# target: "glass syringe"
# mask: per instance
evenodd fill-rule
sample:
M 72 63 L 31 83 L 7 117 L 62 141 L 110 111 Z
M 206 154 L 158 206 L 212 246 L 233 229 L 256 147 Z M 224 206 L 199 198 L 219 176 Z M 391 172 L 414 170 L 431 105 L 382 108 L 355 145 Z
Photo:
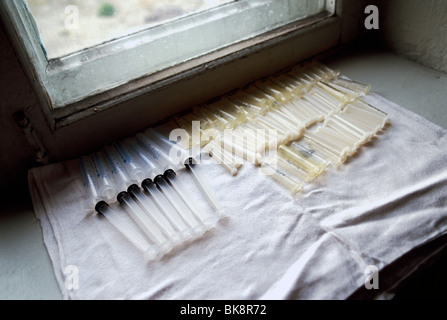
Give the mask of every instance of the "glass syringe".
M 85 188 L 86 202 L 85 202 L 87 210 L 92 210 L 99 201 L 104 200 L 103 196 L 100 196 L 99 187 L 96 178 L 91 162 L 89 158 L 85 156 L 79 158 L 79 165 L 84 187 Z
M 183 239 L 190 239 L 196 236 L 191 227 L 188 226 L 177 212 L 165 195 L 160 191 L 154 181 L 150 179 L 145 179 L 142 184 L 142 188 L 150 194 L 156 202 L 160 209 L 165 212 L 167 217 L 173 226 L 178 230 L 180 234 Z
M 216 211 L 220 219 L 226 215 L 216 195 L 205 179 L 204 179 L 199 171 L 196 167 L 196 162 L 193 158 L 189 158 L 185 163 L 185 167 L 191 172 L 194 179 L 204 195 L 205 195 L 210 202 L 213 207 Z
M 206 214 L 202 208 L 195 200 L 191 193 L 188 192 L 187 188 L 183 185 L 181 181 L 173 170 L 169 169 L 163 174 L 167 180 L 173 187 L 177 192 L 183 200 L 190 208 L 191 210 L 200 221 L 207 226 L 213 226 L 217 222 L 218 218 L 214 215 Z
M 153 179 L 154 181 L 170 201 L 170 202 L 187 224 L 192 228 L 197 235 L 202 235 L 206 230 L 205 226 L 195 217 L 193 213 L 187 205 L 187 203 L 184 203 L 177 191 L 168 184 L 168 182 L 163 175 L 159 175 Z
M 126 211 L 136 223 L 137 223 L 139 227 L 154 244 L 159 248 L 159 252 L 162 254 L 169 252 L 173 247 L 173 243 L 163 235 L 158 225 L 157 225 L 150 219 L 136 202 L 135 202 L 127 191 L 123 191 L 118 194 L 117 199 L 120 204 L 124 207 Z
M 296 152 L 292 149 L 286 146 L 282 145 L 278 148 L 279 153 L 283 155 L 285 157 L 298 165 L 314 176 L 318 176 L 324 169 L 324 168 L 317 165 L 310 161 L 299 152 Z
M 149 153 L 156 167 L 162 172 L 170 168 L 171 162 L 171 161 L 167 155 L 163 152 L 163 150 L 144 134 L 140 132 L 136 137 L 138 141 L 144 149 L 146 151 Z
M 184 240 L 181 236 L 179 232 L 175 229 L 171 223 L 166 217 L 166 213 L 159 208 L 155 201 L 151 196 L 146 194 L 138 185 L 133 185 L 128 188 L 128 192 L 135 200 L 140 206 L 147 215 L 160 227 L 162 231 L 166 236 L 169 239 L 175 244 L 182 242 Z
M 115 184 L 115 182 L 111 176 L 110 172 L 106 164 L 105 160 L 103 156 L 99 151 L 95 153 L 90 156 L 92 167 L 96 175 L 99 189 L 99 194 L 107 201 L 114 201 L 117 193 L 118 193 Z
M 142 251 L 147 259 L 150 260 L 157 258 L 159 255 L 158 251 L 142 236 L 138 228 L 123 217 L 122 213 L 110 208 L 108 204 L 104 201 L 100 201 L 95 207 L 95 211 L 102 215 L 125 237 L 136 247 Z
M 294 195 L 299 192 L 302 188 L 302 184 L 294 180 L 287 175 L 283 172 L 273 167 L 273 166 L 266 162 L 265 162 L 261 165 L 261 169 L 265 174 L 269 175 L 275 180 L 284 186 Z
M 180 168 L 184 160 L 189 153 L 188 151 L 187 151 L 177 143 L 173 141 L 166 137 L 156 130 L 152 128 L 148 128 L 144 133 L 144 135 L 154 142 L 167 157 L 164 157 L 165 161 L 169 157 L 169 162 L 176 168 Z
M 289 172 L 294 176 L 304 181 L 309 182 L 315 179 L 315 175 L 312 175 L 304 169 L 288 159 L 284 157 L 280 154 L 276 154 L 276 159 L 273 160 L 277 163 L 278 167 L 279 166 L 283 169 Z
M 316 151 L 310 148 L 306 147 L 296 141 L 291 143 L 291 147 L 296 150 L 304 157 L 315 165 L 323 169 L 324 169 L 329 165 L 329 161 L 326 160 L 319 155 L 318 155 Z
M 120 157 L 120 158 L 126 169 L 130 174 L 132 179 L 137 180 L 140 184 L 144 179 L 148 178 L 147 172 L 148 172 L 136 158 L 128 148 L 124 142 L 117 142 L 113 145 L 116 149 L 114 156 Z
M 115 147 L 111 146 L 107 146 L 103 148 L 103 153 L 111 172 L 114 179 L 116 188 L 119 192 L 127 190 L 128 186 L 139 182 L 135 179 L 131 178 L 130 174 L 125 168 L 123 163 L 120 158 L 117 154 Z
M 140 164 L 144 169 L 145 167 L 146 178 L 152 178 L 158 174 L 159 174 L 153 160 L 150 156 L 136 140 L 137 139 L 131 138 L 133 139 L 127 139 L 124 144 L 127 149 Z
M 206 149 L 211 157 L 233 176 L 237 175 L 238 171 L 238 169 L 236 166 L 236 161 L 233 161 L 232 157 L 234 157 L 222 148 L 219 140 L 212 140 L 206 147 Z

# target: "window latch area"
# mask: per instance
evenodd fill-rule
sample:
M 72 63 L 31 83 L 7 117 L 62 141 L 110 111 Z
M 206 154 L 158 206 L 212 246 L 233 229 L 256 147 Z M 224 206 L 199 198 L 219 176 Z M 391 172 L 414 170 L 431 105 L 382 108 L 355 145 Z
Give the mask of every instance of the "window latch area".
M 42 140 L 28 118 L 22 110 L 18 111 L 13 115 L 17 125 L 26 139 L 28 143 L 33 149 L 35 152 L 35 162 L 42 164 L 48 164 L 48 153 L 47 149 L 43 143 Z

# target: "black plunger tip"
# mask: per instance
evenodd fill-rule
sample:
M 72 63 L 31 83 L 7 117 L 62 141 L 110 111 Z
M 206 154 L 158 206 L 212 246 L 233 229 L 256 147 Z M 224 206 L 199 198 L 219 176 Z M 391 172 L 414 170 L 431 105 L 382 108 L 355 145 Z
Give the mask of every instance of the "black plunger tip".
M 122 203 L 124 197 L 126 197 L 130 194 L 128 192 L 124 191 L 122 192 L 120 192 L 117 197 L 118 202 L 121 203 Z
M 150 178 L 146 179 L 142 182 L 142 186 L 144 190 L 145 189 L 154 184 L 155 183 L 151 180 L 153 179 L 148 179 Z
M 105 201 L 101 201 L 97 203 L 95 207 L 95 211 L 99 213 L 100 214 L 102 214 L 101 210 L 105 205 L 105 207 L 109 207 L 109 206 Z
M 191 165 L 195 165 L 197 164 L 195 160 L 193 160 L 195 159 L 191 157 L 187 159 L 184 164 L 185 164 L 186 167 L 193 166 Z
M 127 192 L 130 194 L 132 194 L 137 191 L 141 189 L 140 188 L 138 185 L 134 184 L 132 184 L 132 185 L 128 187 Z
M 174 176 L 176 176 L 176 174 L 174 170 L 170 169 L 169 169 L 164 172 L 164 176 L 167 178 Z
M 158 175 L 154 178 L 154 182 L 157 184 L 159 184 L 159 182 L 163 182 L 165 178 L 163 175 Z

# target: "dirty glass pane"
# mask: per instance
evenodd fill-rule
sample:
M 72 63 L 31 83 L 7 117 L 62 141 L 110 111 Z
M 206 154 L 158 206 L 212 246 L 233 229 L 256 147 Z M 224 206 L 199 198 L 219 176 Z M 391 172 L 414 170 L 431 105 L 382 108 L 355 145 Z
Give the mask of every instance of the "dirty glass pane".
M 250 42 L 244 42 L 289 24 L 293 24 L 289 30 L 296 30 L 302 27 L 294 23 L 302 19 L 315 16 L 310 22 L 326 18 L 333 13 L 334 0 L 11 0 L 11 3 L 21 4 L 26 16 L 27 21 L 34 20 L 40 38 L 33 44 L 46 51 L 45 80 L 49 85 L 45 87 L 55 109 L 82 101 L 88 97 L 112 90 L 137 79 L 143 79 L 148 76 L 215 52 L 215 57 L 221 57 L 219 51 L 229 47 L 231 52 L 231 46 L 240 43 L 242 48 Z M 31 34 L 37 30 L 31 25 Z M 319 17 L 314 15 L 324 13 Z
M 25 0 L 37 24 L 41 39 L 47 53 L 47 57 L 50 59 L 59 57 L 146 29 L 200 12 L 221 6 L 225 4 L 237 1 L 238 0 Z

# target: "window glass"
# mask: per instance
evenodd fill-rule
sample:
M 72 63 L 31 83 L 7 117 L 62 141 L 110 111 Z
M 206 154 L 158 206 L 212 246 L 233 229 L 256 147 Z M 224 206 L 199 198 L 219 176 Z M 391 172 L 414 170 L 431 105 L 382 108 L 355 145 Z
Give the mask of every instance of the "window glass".
M 46 50 L 48 59 L 60 57 L 118 38 L 177 19 L 196 13 L 223 5 L 223 4 L 238 1 L 236 0 L 112 0 L 26 0 L 29 9 L 33 15 L 39 30 L 41 39 Z
M 133 92 L 146 89 L 155 82 L 186 75 L 216 61 L 222 63 L 238 57 L 238 53 L 258 50 L 260 44 L 275 40 L 278 35 L 296 31 L 302 27 L 329 17 L 334 13 L 335 0 L 144 0 L 13 0 L 1 3 L 16 20 L 16 26 L 28 51 L 28 56 L 35 66 L 38 79 L 44 90 L 43 97 L 53 111 L 71 105 L 76 112 L 107 101 L 115 94 L 124 95 L 129 89 Z M 70 110 L 61 112 L 62 117 L 71 114 Z M 310 18 L 304 24 L 299 23 L 306 18 Z M 152 80 L 145 81 L 154 74 Z M 157 77 L 166 70 L 163 76 Z

